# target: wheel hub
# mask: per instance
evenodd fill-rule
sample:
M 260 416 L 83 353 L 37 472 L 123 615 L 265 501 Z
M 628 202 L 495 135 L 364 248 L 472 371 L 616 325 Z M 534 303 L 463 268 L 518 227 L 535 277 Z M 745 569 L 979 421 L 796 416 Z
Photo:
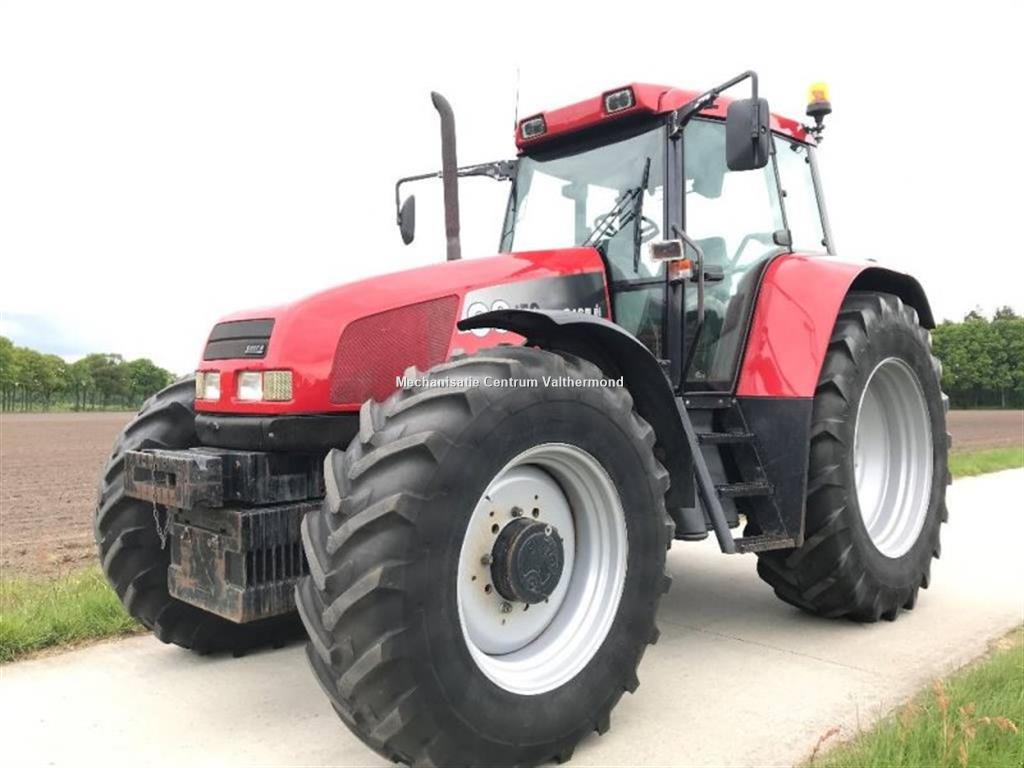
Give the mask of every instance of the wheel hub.
M 543 522 L 519 517 L 503 528 L 495 543 L 492 553 L 491 571 L 495 588 L 506 600 L 534 604 L 547 600 L 558 585 L 564 565 L 564 552 L 562 539 L 556 528 Z
M 574 677 L 595 654 L 613 625 L 625 580 L 628 543 L 623 506 L 612 480 L 594 457 L 576 446 L 560 443 L 541 443 L 516 456 L 491 480 L 468 520 L 459 558 L 457 601 L 466 647 L 481 670 L 499 687 L 520 695 L 535 695 L 556 688 Z

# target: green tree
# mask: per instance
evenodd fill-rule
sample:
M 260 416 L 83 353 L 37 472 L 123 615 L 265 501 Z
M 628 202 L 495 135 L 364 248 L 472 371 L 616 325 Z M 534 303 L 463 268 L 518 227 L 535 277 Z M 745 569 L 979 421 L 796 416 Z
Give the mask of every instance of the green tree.
M 91 372 L 84 357 L 74 363 L 67 366 L 68 393 L 73 397 L 73 406 L 75 410 L 82 410 L 86 408 L 89 393 L 94 387 Z
M 0 410 L 13 410 L 16 393 L 16 386 L 19 374 L 18 357 L 15 346 L 8 338 L 0 336 Z
M 995 381 L 999 389 L 1000 406 L 1004 408 L 1014 404 L 1019 405 L 1024 404 L 1024 318 L 1018 317 L 1008 306 L 996 311 L 991 327 L 994 345 L 1000 362 Z
M 110 354 L 94 353 L 83 358 L 85 366 L 89 372 L 93 385 L 93 392 L 92 403 L 105 408 L 124 398 L 127 393 L 127 382 L 123 367 L 124 361 L 122 356 L 118 354 Z
M 57 355 L 47 355 L 31 349 L 14 345 L 9 338 L 0 337 L 0 409 L 5 410 L 64 407 L 80 410 L 98 407 L 137 407 L 143 400 L 171 383 L 175 376 L 143 357 L 126 363 L 120 354 L 90 354 L 73 363 L 68 363 Z
M 943 385 L 955 407 L 1019 407 L 1024 404 L 1024 320 L 1009 307 L 1001 307 L 995 313 L 991 322 L 976 310 L 969 312 L 961 323 L 943 321 L 933 332 L 933 351 L 943 364 Z
M 173 380 L 173 376 L 167 371 L 157 366 L 150 360 L 146 358 L 140 358 L 124 364 L 129 395 L 132 402 L 137 402 L 162 389 L 170 384 Z

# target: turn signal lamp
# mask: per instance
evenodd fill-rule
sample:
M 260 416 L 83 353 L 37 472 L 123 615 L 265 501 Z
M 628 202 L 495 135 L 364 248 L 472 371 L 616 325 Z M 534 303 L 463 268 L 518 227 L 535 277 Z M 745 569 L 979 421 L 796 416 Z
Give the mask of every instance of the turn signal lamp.
M 688 280 L 693 277 L 693 266 L 690 259 L 682 259 L 669 262 L 667 266 L 668 272 L 669 281 Z
M 266 371 L 263 375 L 263 400 L 268 401 L 280 402 L 292 400 L 293 395 L 293 382 L 292 371 Z
M 195 375 L 195 397 L 199 400 L 207 400 L 216 401 L 220 399 L 220 373 L 216 371 L 197 371 Z

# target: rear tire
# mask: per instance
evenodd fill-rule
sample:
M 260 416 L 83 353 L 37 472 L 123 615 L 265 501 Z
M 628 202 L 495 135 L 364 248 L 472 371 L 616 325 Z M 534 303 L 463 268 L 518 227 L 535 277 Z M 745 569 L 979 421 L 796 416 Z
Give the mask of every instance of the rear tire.
M 389 759 L 415 766 L 528 765 L 569 758 L 576 743 L 590 731 L 604 732 L 621 694 L 637 687 L 636 669 L 647 644 L 656 641 L 655 614 L 660 595 L 669 587 L 663 564 L 672 529 L 663 504 L 669 476 L 653 457 L 654 431 L 634 413 L 628 391 L 611 387 L 535 386 L 415 386 L 397 392 L 383 404 L 368 402 L 362 407 L 360 432 L 347 451 L 333 450 L 325 460 L 326 499 L 322 510 L 306 515 L 302 535 L 311 573 L 297 588 L 297 603 L 311 640 L 306 651 L 314 672 L 342 720 L 366 744 Z M 527 636 L 515 652 L 481 659 L 463 589 L 492 595 L 486 570 L 466 571 L 483 563 L 479 544 L 503 525 L 550 522 L 543 490 L 519 516 L 498 494 L 495 478 L 508 478 L 523 458 L 561 449 L 593 459 L 621 502 L 623 572 L 610 617 L 587 652 L 563 661 L 582 667 L 560 676 L 555 666 L 535 679 L 507 675 L 501 664 L 532 653 L 552 630 L 554 656 L 572 646 L 562 618 L 591 614 L 564 613 L 565 607 L 603 602 L 561 603 L 554 609 L 543 599 L 528 605 L 535 611 L 551 610 L 555 615 L 538 636 Z M 600 377 L 600 371 L 586 360 L 532 348 L 502 347 L 440 365 L 426 375 L 430 380 L 541 379 L 545 376 Z M 557 526 L 564 539 L 575 525 L 576 565 L 570 567 L 568 546 L 562 578 L 575 585 L 583 551 L 580 507 L 571 503 L 574 523 L 562 517 Z M 502 615 L 528 617 L 519 601 L 500 606 L 497 643 L 505 642 Z M 532 476 L 551 489 L 555 471 L 544 474 L 533 464 L 515 482 Z
M 124 456 L 127 451 L 151 448 L 184 449 L 199 444 L 194 429 L 194 379 L 188 376 L 151 397 L 117 439 L 100 484 L 98 505 L 94 521 L 94 532 L 104 573 L 130 615 L 155 634 L 160 640 L 202 653 L 223 651 L 242 652 L 259 646 L 280 644 L 300 636 L 301 628 L 295 614 L 240 625 L 175 599 L 168 594 L 167 573 L 170 560 L 170 545 L 162 546 L 156 527 L 153 504 L 126 496 L 124 492 Z
M 919 325 L 916 311 L 891 294 L 855 291 L 846 297 L 833 331 L 815 395 L 811 428 L 804 544 L 798 549 L 759 553 L 757 571 L 782 600 L 811 613 L 870 622 L 895 619 L 901 609 L 913 609 L 919 590 L 929 585 L 931 558 L 940 556 L 940 524 L 946 521 L 945 490 L 948 479 L 945 412 L 947 400 L 940 390 L 940 364 L 930 353 L 929 333 Z

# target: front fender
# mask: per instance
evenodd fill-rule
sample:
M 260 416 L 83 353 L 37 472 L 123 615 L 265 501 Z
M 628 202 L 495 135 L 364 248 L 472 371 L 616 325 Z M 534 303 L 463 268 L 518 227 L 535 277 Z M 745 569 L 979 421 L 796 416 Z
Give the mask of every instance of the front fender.
M 870 262 L 852 262 L 829 257 L 811 257 L 791 254 L 778 257 L 766 269 L 761 284 L 739 375 L 736 395 L 742 397 L 813 397 L 830 337 L 842 303 L 849 291 L 865 290 L 892 293 L 916 310 L 923 327 L 934 328 L 934 319 L 924 291 L 919 282 L 909 275 L 880 267 Z
M 496 328 L 513 332 L 525 337 L 528 345 L 571 353 L 588 359 L 613 378 L 623 377 L 624 384 L 632 396 L 637 413 L 652 426 L 656 435 L 656 456 L 670 473 L 671 485 L 665 501 L 669 511 L 678 522 L 679 509 L 694 507 L 693 463 L 678 414 L 673 390 L 658 361 L 640 341 L 619 326 L 603 318 L 581 312 L 508 309 L 485 313 L 459 321 L 458 328 L 463 331 L 479 328 Z

